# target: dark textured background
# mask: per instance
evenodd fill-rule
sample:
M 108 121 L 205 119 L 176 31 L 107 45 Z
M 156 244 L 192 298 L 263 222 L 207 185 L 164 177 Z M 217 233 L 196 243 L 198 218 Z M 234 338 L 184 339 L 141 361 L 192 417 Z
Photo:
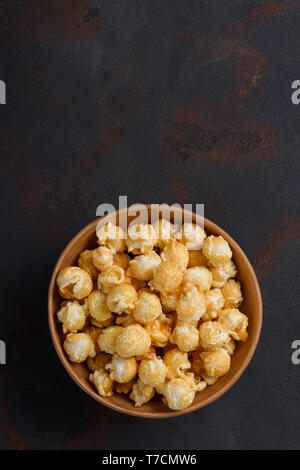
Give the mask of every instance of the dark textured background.
M 0 106 L 1 176 L 1 301 L 0 338 L 7 342 L 7 366 L 0 366 L 0 449 L 119 449 L 142 448 L 188 449 L 247 448 L 300 448 L 300 368 L 291 364 L 291 342 L 300 337 L 299 254 L 299 184 L 300 108 L 291 103 L 291 81 L 300 78 L 300 1 L 158 0 L 21 0 L 0 2 L 0 78 L 7 83 L 7 106 Z M 67 375 L 54 351 L 48 331 L 46 297 L 50 274 L 58 255 L 72 236 L 95 217 L 96 207 L 103 202 L 117 203 L 119 194 L 127 194 L 130 202 L 204 203 L 206 216 L 226 229 L 244 249 L 255 267 L 263 293 L 264 317 L 262 336 L 253 361 L 239 382 L 224 396 L 209 407 L 183 417 L 160 421 L 144 420 L 117 414 L 99 405 L 77 388 Z

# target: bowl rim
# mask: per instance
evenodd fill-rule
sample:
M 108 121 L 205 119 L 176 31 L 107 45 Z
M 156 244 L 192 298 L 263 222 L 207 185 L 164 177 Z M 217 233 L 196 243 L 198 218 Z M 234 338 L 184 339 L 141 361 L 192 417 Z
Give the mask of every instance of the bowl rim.
M 238 369 L 221 388 L 199 403 L 193 403 L 187 408 L 177 411 L 171 411 L 153 413 L 135 409 L 137 408 L 128 409 L 111 402 L 106 398 L 102 397 L 95 392 L 90 390 L 76 374 L 62 349 L 62 344 L 59 345 L 54 335 L 56 324 L 56 319 L 53 313 L 53 293 L 55 289 L 57 272 L 65 253 L 81 238 L 84 233 L 98 224 L 100 220 L 108 216 L 106 215 L 95 219 L 85 226 L 70 240 L 61 253 L 56 263 L 52 272 L 48 290 L 48 323 L 53 344 L 57 354 L 61 362 L 71 378 L 84 392 L 103 405 L 113 410 L 123 414 L 130 415 L 141 418 L 150 418 L 155 419 L 176 417 L 182 415 L 187 414 L 200 409 L 212 403 L 225 394 L 238 380 L 245 371 L 254 355 L 261 334 L 263 311 L 262 298 L 258 281 L 254 270 L 247 256 L 239 245 L 228 233 L 215 223 L 205 217 L 200 216 L 204 223 L 204 227 L 209 227 L 208 231 L 214 232 L 224 237 L 237 252 L 238 250 L 249 272 L 254 284 L 257 303 L 257 320 L 255 324 L 254 336 L 244 361 Z M 193 214 L 194 217 L 199 219 L 199 215 L 183 208 L 178 208 L 174 210 L 184 211 Z M 115 211 L 118 214 L 128 211 L 129 206 Z M 152 204 L 145 204 L 148 210 Z

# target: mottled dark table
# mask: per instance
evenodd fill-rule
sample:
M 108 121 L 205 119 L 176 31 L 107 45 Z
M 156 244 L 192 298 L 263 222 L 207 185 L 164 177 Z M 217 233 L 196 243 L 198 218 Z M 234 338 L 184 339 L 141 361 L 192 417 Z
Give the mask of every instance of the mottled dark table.
M 0 449 L 115 449 L 148 448 L 183 449 L 300 448 L 300 367 L 291 363 L 291 342 L 300 338 L 299 253 L 300 218 L 299 214 L 300 108 L 291 103 L 291 82 L 300 78 L 300 1 L 160 0 L 21 0 L 0 2 L 0 78 L 7 84 L 7 105 L 0 105 L 1 177 L 1 303 L 0 338 L 7 343 L 7 365 L 0 365 Z M 157 421 L 137 419 L 117 414 L 99 405 L 77 388 L 67 375 L 54 351 L 48 331 L 46 298 L 50 274 L 57 257 L 70 238 L 95 217 L 97 206 L 104 202 L 116 204 L 121 194 L 128 195 L 128 202 L 205 203 L 205 215 L 229 231 L 247 253 L 256 270 L 263 294 L 264 316 L 262 336 L 253 361 L 238 383 L 221 399 L 204 409 L 180 418 Z

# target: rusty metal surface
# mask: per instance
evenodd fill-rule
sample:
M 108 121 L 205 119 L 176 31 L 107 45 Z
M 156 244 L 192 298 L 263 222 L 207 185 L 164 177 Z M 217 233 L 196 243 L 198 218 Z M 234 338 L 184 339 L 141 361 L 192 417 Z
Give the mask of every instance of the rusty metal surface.
M 7 105 L 0 107 L 1 189 L 0 201 L 2 221 L 0 338 L 7 342 L 7 365 L 0 368 L 0 449 L 120 449 L 143 448 L 187 449 L 248 448 L 300 448 L 300 413 L 299 402 L 300 368 L 291 364 L 291 341 L 300 337 L 299 296 L 299 180 L 300 108 L 291 104 L 291 82 L 299 78 L 300 37 L 299 33 L 300 5 L 298 1 L 256 1 L 76 0 L 24 0 L 0 2 L 0 78 L 7 83 Z M 148 421 L 120 415 L 100 406 L 78 389 L 66 374 L 53 349 L 48 331 L 46 304 L 47 287 L 52 268 L 61 250 L 74 234 L 95 217 L 96 207 L 103 202 L 117 203 L 121 194 L 127 194 L 129 202 L 205 203 L 205 215 L 227 230 L 245 250 L 256 269 L 264 299 L 264 320 L 261 341 L 250 367 L 235 386 L 214 404 L 195 413 L 172 420 Z

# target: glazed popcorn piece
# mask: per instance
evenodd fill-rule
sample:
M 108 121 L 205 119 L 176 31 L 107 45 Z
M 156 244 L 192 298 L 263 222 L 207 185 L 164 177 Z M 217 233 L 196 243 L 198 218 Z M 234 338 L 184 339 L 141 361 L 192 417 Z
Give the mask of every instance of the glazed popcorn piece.
M 139 280 L 145 281 L 149 281 L 153 276 L 154 272 L 156 268 L 162 261 L 160 256 L 156 252 L 152 250 L 144 255 L 137 256 L 129 262 L 129 267 L 127 271 L 128 275 Z
M 89 335 L 92 341 L 92 346 L 89 354 L 89 358 L 94 358 L 99 351 L 99 347 L 97 342 L 98 338 L 102 331 L 102 329 L 94 326 L 89 326 L 84 328 L 83 333 L 85 333 Z
M 196 378 L 192 372 L 187 372 L 184 376 L 183 378 L 187 381 L 194 392 L 203 391 L 207 386 L 207 385 L 206 381 L 202 381 L 201 378 L 197 377 Z
M 185 245 L 178 241 L 174 240 L 170 240 L 170 241 L 166 243 L 161 255 L 161 259 L 165 262 L 168 261 L 174 263 L 182 268 L 184 271 L 187 267 L 189 259 L 189 254 L 187 249 Z
M 81 252 L 78 261 L 78 266 L 82 269 L 88 272 L 92 279 L 97 279 L 99 272 L 96 266 L 94 265 L 93 260 L 93 251 L 89 250 L 84 250 L 86 251 Z
M 102 292 L 98 290 L 93 290 L 89 295 L 86 302 L 85 306 L 91 317 L 98 322 L 105 322 L 111 318 L 111 312 L 107 305 L 107 296 Z
M 234 340 L 246 341 L 248 337 L 247 329 L 248 325 L 248 320 L 247 316 L 242 313 L 237 309 L 225 309 L 220 312 L 218 320 L 225 325 L 228 329 L 230 334 Z
M 130 260 L 131 260 L 130 256 L 127 253 L 123 252 L 119 252 L 115 254 L 113 258 L 113 264 L 120 267 L 125 271 L 128 269 Z
M 125 283 L 118 285 L 111 289 L 107 296 L 107 305 L 110 311 L 119 314 L 126 313 L 130 313 L 134 310 L 137 299 L 137 293 L 135 289 L 132 285 Z
M 237 272 L 236 266 L 234 264 L 231 260 L 229 262 L 223 265 L 218 266 L 214 267 L 211 268 L 211 273 L 213 278 L 212 285 L 214 287 L 219 288 L 223 287 L 227 280 L 236 276 Z
M 165 382 L 167 370 L 167 368 L 162 359 L 158 357 L 154 354 L 151 354 L 148 359 L 143 359 L 139 366 L 139 375 L 140 379 L 145 385 L 149 385 L 155 387 Z
M 139 378 L 137 382 L 133 384 L 132 391 L 130 395 L 130 397 L 135 403 L 135 407 L 137 407 L 141 406 L 152 399 L 155 393 L 155 391 L 154 387 L 144 384 Z
M 203 352 L 201 355 L 204 363 L 204 367 L 207 374 L 212 377 L 219 377 L 225 375 L 229 371 L 231 362 L 230 356 L 225 349 L 218 349 L 218 350 L 207 352 Z
M 92 251 L 92 260 L 93 264 L 97 269 L 101 271 L 107 268 L 110 268 L 113 264 L 114 256 L 113 251 L 109 248 L 105 246 L 101 246 L 96 249 Z
M 149 334 L 141 325 L 137 324 L 133 324 L 123 328 L 119 335 L 117 336 L 116 345 L 116 350 L 119 356 L 126 358 L 142 355 L 147 352 L 151 344 L 151 339 Z
M 216 383 L 219 377 L 212 377 L 208 375 L 207 374 L 206 372 L 202 372 L 201 376 L 203 380 L 204 381 L 206 382 L 208 386 L 210 386 Z
M 198 249 L 200 250 L 188 250 L 189 256 L 188 268 L 192 268 L 198 266 L 202 266 L 208 268 L 208 261 L 206 257 L 204 255 L 202 249 Z
M 90 373 L 89 379 L 93 384 L 97 390 L 100 396 L 105 397 L 109 397 L 113 395 L 113 382 L 110 377 L 108 373 L 104 370 L 106 369 L 100 368 L 102 369 L 95 370 L 95 372 L 91 374 Z
M 102 351 L 112 355 L 116 353 L 116 340 L 118 336 L 123 330 L 124 329 L 120 326 L 111 326 L 109 327 L 104 329 L 100 335 L 99 334 L 98 339 L 97 341 L 101 352 Z
M 235 341 L 234 341 L 231 337 L 229 342 L 224 344 L 222 348 L 226 350 L 231 357 L 234 354 L 236 347 Z M 248 338 L 248 335 L 246 331 L 247 336 Z
M 152 345 L 158 347 L 162 348 L 166 346 L 170 339 L 172 332 L 172 319 L 167 316 L 163 314 L 160 317 L 153 321 L 146 324 L 145 327 L 146 330 L 150 336 Z
M 63 324 L 63 333 L 69 333 L 67 332 L 75 333 L 85 327 L 86 320 L 86 316 L 85 312 L 83 308 L 77 300 L 73 302 L 68 302 L 64 305 L 61 308 L 57 313 L 58 320 Z
M 152 280 L 148 284 L 151 289 L 159 292 L 166 293 L 170 293 L 175 291 L 180 285 L 182 281 L 183 276 L 183 272 L 180 266 L 176 264 L 169 261 L 167 261 L 159 264 L 154 273 Z
M 147 289 L 143 289 L 138 292 L 138 299 L 136 303 L 134 308 L 133 315 L 134 319 L 138 322 L 144 324 L 151 322 L 157 319 L 162 313 L 162 308 L 160 300 L 158 296 L 154 293 Z
M 231 279 L 226 282 L 222 288 L 222 293 L 224 297 L 225 301 L 224 306 L 226 308 L 235 308 L 241 305 L 243 298 L 242 296 L 240 283 L 232 279 Z
M 163 360 L 167 368 L 167 372 L 166 375 L 167 379 L 172 379 L 178 377 L 184 377 L 184 370 L 190 369 L 191 365 L 190 361 L 188 359 L 188 353 L 181 351 L 177 348 L 173 348 L 164 354 Z
M 102 321 L 98 321 L 92 317 L 90 316 L 89 320 L 90 320 L 91 325 L 97 327 L 101 329 L 106 328 L 113 325 L 115 318 L 113 314 L 111 314 L 111 316 L 106 320 Z
M 121 383 L 115 383 L 115 389 L 117 393 L 121 393 L 128 394 L 132 389 L 134 382 L 134 380 L 129 381 L 131 382 Z
M 97 282 L 98 289 L 107 294 L 114 287 L 125 282 L 125 273 L 124 271 L 121 267 L 114 265 L 104 270 L 99 274 Z
M 191 370 L 196 377 L 201 377 L 204 370 L 204 365 L 203 361 L 201 357 L 201 351 L 199 348 L 197 351 L 193 352 L 190 359 L 191 365 Z
M 64 268 L 58 273 L 57 280 L 57 285 L 59 290 L 59 294 L 66 299 L 75 299 L 80 300 L 89 295 L 93 288 L 93 284 L 92 279 L 88 272 L 78 267 L 72 266 Z
M 100 396 L 109 397 L 115 392 L 126 394 L 133 402 L 134 406 L 139 407 L 151 400 L 155 393 L 161 394 L 163 402 L 172 410 L 184 409 L 192 404 L 195 394 L 212 385 L 229 370 L 236 347 L 236 341 L 247 341 L 248 318 L 238 308 L 243 300 L 240 282 L 233 279 L 237 274 L 237 269 L 231 258 L 232 254 L 229 244 L 222 236 L 207 236 L 202 228 L 192 223 L 185 224 L 177 235 L 174 226 L 165 220 L 158 220 L 153 227 L 149 224 L 137 224 L 130 227 L 127 234 L 120 228 L 110 223 L 97 230 L 99 248 L 82 251 L 78 258 L 78 266 L 70 266 L 61 270 L 57 277 L 58 292 L 64 299 L 56 313 L 65 336 L 63 347 L 70 361 L 77 363 L 85 362 L 90 373 L 89 378 Z
M 211 288 L 212 282 L 212 274 L 208 269 L 204 267 L 196 266 L 197 267 L 190 268 L 185 271 L 182 282 L 183 290 L 187 291 L 193 287 L 197 287 L 199 291 L 207 291 Z
M 218 321 L 207 321 L 202 324 L 199 329 L 200 337 L 200 345 L 205 349 L 214 350 L 222 347 L 226 343 L 230 341 L 229 331 L 227 327 L 222 323 Z
M 98 352 L 94 358 L 88 357 L 87 362 L 87 364 L 88 368 L 94 372 L 97 370 L 101 369 L 105 369 L 105 366 L 111 361 L 111 357 L 110 355 L 103 352 Z
M 184 322 L 197 321 L 202 317 L 206 310 L 206 299 L 204 293 L 200 292 L 196 287 L 192 287 L 191 289 L 187 291 L 182 293 L 179 297 L 176 303 L 176 310 L 178 319 Z
M 64 349 L 67 354 L 69 358 L 72 362 L 80 363 L 85 361 L 89 355 L 92 348 L 92 341 L 89 335 L 82 333 L 69 333 L 66 338 L 63 344 Z
M 131 277 L 130 280 L 131 285 L 135 288 L 137 292 L 142 289 L 146 288 L 147 286 L 147 285 L 146 281 L 137 280 L 136 278 Z
M 165 219 L 158 219 L 152 224 L 155 231 L 156 232 L 157 240 L 156 246 L 157 246 L 162 249 L 163 249 L 167 241 L 171 240 L 169 239 L 174 239 L 175 231 L 175 227 L 172 223 Z
M 190 352 L 196 350 L 199 346 L 199 329 L 194 326 L 188 323 L 180 324 L 181 323 L 175 325 L 172 335 L 170 339 L 171 343 L 176 344 L 180 350 L 186 352 Z
M 98 240 L 98 245 L 103 245 L 108 247 L 115 253 L 124 251 L 126 248 L 126 235 L 124 231 L 121 227 L 109 223 L 104 226 L 97 229 L 96 233 Z
M 185 223 L 178 234 L 177 238 L 185 245 L 188 250 L 196 250 L 201 249 L 206 235 L 205 231 L 198 225 L 193 223 Z
M 125 358 L 121 357 L 117 354 L 114 354 L 111 362 L 106 365 L 105 369 L 109 371 L 109 375 L 112 380 L 121 383 L 126 383 L 131 381 L 136 375 L 138 371 L 138 363 L 134 357 L 129 358 Z
M 117 315 L 115 322 L 118 325 L 125 327 L 136 323 L 136 321 L 134 318 L 132 313 L 124 313 L 120 315 Z
M 206 295 L 206 313 L 202 316 L 202 320 L 206 321 L 208 320 L 212 320 L 217 318 L 218 314 L 222 309 L 224 305 L 225 301 L 221 290 L 216 288 L 210 290 L 206 292 L 205 297 Z
M 156 350 L 154 346 L 151 345 L 147 351 L 143 354 L 141 355 L 135 356 L 137 361 L 142 361 L 144 359 L 149 359 L 153 358 L 156 354 Z
M 213 235 L 206 238 L 203 244 L 203 252 L 209 261 L 213 266 L 223 265 L 229 262 L 232 256 L 232 252 L 228 243 L 222 236 L 213 236 Z
M 157 242 L 157 236 L 155 231 L 152 225 L 148 224 L 137 224 L 135 225 L 130 225 L 128 229 L 128 234 L 127 232 L 128 237 L 126 241 L 127 247 L 128 252 L 134 254 L 143 254 L 148 252 L 152 250 L 154 246 Z

